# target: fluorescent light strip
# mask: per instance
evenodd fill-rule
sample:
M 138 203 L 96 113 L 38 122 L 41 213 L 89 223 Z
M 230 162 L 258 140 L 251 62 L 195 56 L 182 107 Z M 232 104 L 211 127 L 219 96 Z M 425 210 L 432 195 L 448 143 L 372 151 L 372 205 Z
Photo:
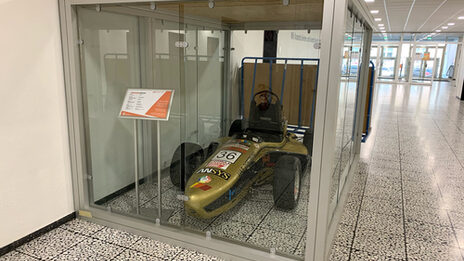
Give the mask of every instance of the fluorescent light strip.
M 376 18 L 374 19 L 377 23 L 378 22 L 382 21 L 382 18 Z M 463 18 L 464 20 L 464 17 Z
M 379 10 L 371 10 L 370 12 L 373 14 L 378 14 L 379 12 Z
M 444 0 L 431 14 L 425 21 L 417 30 L 418 31 L 425 25 L 438 10 L 449 0 Z
M 386 0 L 384 0 L 384 5 L 385 13 L 387 21 L 387 24 L 390 31 L 391 31 L 391 26 L 390 22 L 387 8 L 386 4 Z
M 409 21 L 409 19 L 411 15 L 413 8 L 415 4 L 416 0 L 414 0 L 411 5 L 409 10 L 408 15 L 403 28 L 403 31 L 406 31 L 406 28 Z

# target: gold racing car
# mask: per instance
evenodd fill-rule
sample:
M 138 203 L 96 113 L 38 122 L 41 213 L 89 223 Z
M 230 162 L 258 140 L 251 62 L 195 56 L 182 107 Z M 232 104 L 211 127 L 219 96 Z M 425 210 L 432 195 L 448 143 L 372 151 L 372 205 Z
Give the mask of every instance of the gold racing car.
M 224 137 L 212 143 L 205 149 L 194 143 L 182 143 L 176 150 L 171 161 L 170 176 L 172 183 L 185 191 L 184 204 L 187 214 L 203 218 L 210 218 L 218 215 L 234 207 L 249 191 L 252 186 L 257 186 L 267 183 L 273 183 L 273 197 L 276 207 L 284 209 L 293 209 L 298 203 L 302 176 L 311 164 L 311 155 L 313 139 L 312 129 L 306 129 L 302 143 L 294 133 L 287 132 L 287 124 L 283 117 L 282 106 L 277 95 L 267 90 L 257 93 L 253 96 L 250 108 L 250 115 L 248 121 L 236 120 L 231 125 L 228 137 Z

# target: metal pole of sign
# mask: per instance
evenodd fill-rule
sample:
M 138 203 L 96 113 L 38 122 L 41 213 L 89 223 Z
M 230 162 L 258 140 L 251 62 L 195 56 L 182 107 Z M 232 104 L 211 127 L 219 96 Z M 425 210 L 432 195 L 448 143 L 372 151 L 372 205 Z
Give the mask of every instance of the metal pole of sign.
M 138 140 L 137 125 L 137 121 L 138 120 L 134 119 L 134 148 L 135 172 L 135 184 L 136 204 L 136 213 L 139 214 L 140 214 L 140 208 L 139 189 L 139 182 L 138 163 Z
M 161 160 L 160 153 L 161 155 L 160 148 L 160 122 L 158 119 L 157 124 L 157 168 L 158 176 L 157 174 L 158 182 L 158 216 L 161 220 L 161 206 L 162 202 L 161 197 Z

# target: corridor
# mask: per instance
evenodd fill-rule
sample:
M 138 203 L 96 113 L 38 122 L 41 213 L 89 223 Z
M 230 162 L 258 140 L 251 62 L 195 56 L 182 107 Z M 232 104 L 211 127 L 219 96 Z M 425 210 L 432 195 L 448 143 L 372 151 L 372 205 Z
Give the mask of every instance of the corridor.
M 358 173 L 355 177 L 339 226 L 330 255 L 330 260 L 463 260 L 464 246 L 464 103 L 455 98 L 456 89 L 447 83 L 436 83 L 432 86 L 377 84 L 378 91 L 374 110 L 373 131 L 367 142 L 361 146 L 361 157 Z

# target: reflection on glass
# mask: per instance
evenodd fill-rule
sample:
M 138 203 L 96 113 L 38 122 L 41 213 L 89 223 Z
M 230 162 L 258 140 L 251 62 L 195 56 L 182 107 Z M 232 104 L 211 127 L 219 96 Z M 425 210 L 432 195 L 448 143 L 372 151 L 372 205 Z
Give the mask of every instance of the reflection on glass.
M 355 153 L 353 150 L 354 138 L 354 132 L 356 124 L 355 120 L 355 116 L 357 101 L 357 92 L 361 67 L 364 33 L 364 29 L 360 23 L 356 21 L 355 17 L 347 16 L 345 23 L 346 30 L 341 69 L 341 78 L 338 96 L 337 121 L 336 130 L 333 169 L 329 194 L 330 203 L 329 208 L 330 218 L 338 203 L 339 197 L 342 191 L 352 162 L 353 162 Z M 391 57 L 396 56 L 396 52 L 395 48 L 391 48 L 380 52 L 382 58 L 385 56 L 387 60 Z M 371 58 L 375 59 L 379 52 L 379 48 L 373 48 Z

